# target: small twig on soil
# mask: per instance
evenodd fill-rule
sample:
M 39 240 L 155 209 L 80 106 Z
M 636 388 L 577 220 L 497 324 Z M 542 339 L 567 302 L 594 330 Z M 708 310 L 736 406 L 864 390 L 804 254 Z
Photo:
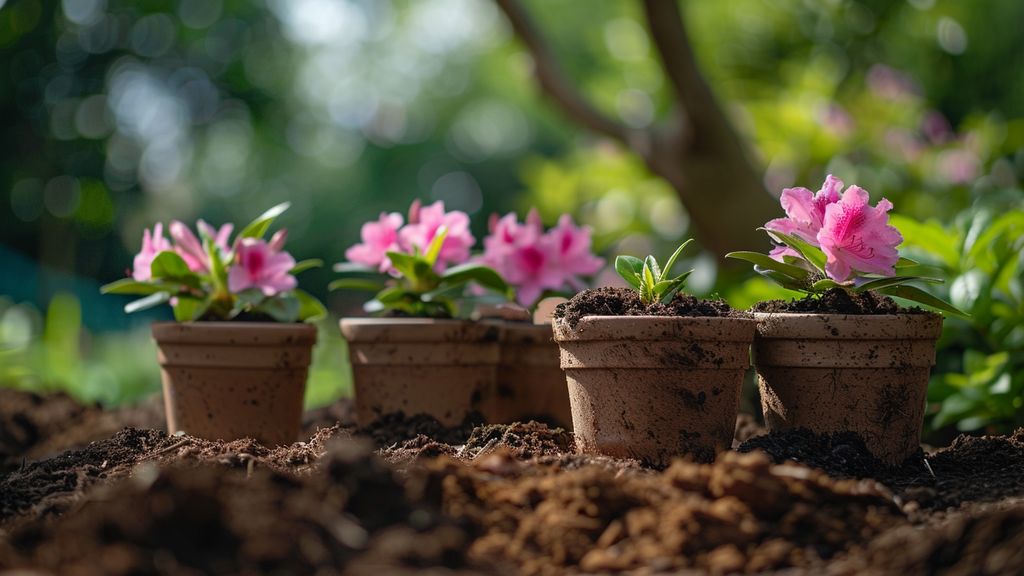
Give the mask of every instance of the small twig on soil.
M 937 477 L 929 463 L 926 457 L 923 461 L 929 473 L 930 473 L 932 477 L 937 479 Z
M 182 446 L 188 442 L 187 439 L 183 439 L 171 445 L 156 451 L 148 455 L 147 459 L 151 459 L 155 457 L 160 456 L 164 454 L 172 451 Z

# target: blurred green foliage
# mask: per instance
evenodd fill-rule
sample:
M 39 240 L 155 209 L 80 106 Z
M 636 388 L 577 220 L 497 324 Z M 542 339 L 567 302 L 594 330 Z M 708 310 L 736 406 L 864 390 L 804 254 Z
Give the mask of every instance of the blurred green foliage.
M 13 273 L 0 275 L 0 383 L 37 387 L 70 387 L 82 398 L 121 403 L 158 388 L 153 351 L 143 322 L 128 331 L 116 299 L 98 300 L 94 288 L 124 275 L 144 227 L 157 220 L 247 221 L 266 205 L 289 199 L 295 208 L 283 219 L 295 257 L 340 261 L 363 221 L 422 197 L 474 214 L 474 233 L 483 236 L 488 213 L 539 207 L 548 224 L 563 210 L 594 227 L 597 248 L 613 253 L 663 253 L 695 233 L 673 190 L 626 151 L 569 123 L 537 93 L 528 57 L 489 0 L 0 0 L 0 114 L 5 126 L 0 171 L 0 266 Z M 951 282 L 934 290 L 972 312 L 972 321 L 947 320 L 931 392 L 933 426 L 1002 427 L 1021 422 L 1021 307 L 1019 223 L 1024 175 L 1024 62 L 1024 3 L 1014 0 L 829 0 L 695 0 L 683 3 L 698 60 L 765 172 L 765 186 L 773 194 L 792 184 L 815 188 L 829 172 L 894 201 L 909 248 L 949 274 Z M 573 82 L 605 113 L 638 130 L 671 113 L 673 97 L 635 2 L 526 0 Z M 682 264 L 695 270 L 688 287 L 701 295 L 717 291 L 741 308 L 761 299 L 795 296 L 740 267 L 725 268 L 703 253 Z M 348 385 L 344 351 L 334 324 L 324 323 L 308 400 L 321 403 Z M 304 286 L 325 299 L 330 271 L 310 271 Z M 337 315 L 355 312 L 359 301 L 335 294 L 326 300 Z M 616 281 L 606 272 L 597 283 Z

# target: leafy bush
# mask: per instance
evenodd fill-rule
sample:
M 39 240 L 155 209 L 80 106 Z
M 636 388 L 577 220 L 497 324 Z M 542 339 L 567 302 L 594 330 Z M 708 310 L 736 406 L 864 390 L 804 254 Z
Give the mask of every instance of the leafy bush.
M 1015 190 L 1009 202 L 993 201 L 963 211 L 948 228 L 934 221 L 920 222 L 894 215 L 892 221 L 904 234 L 906 252 L 925 264 L 940 268 L 951 281 L 946 286 L 934 286 L 929 289 L 971 315 L 970 319 L 947 318 L 938 352 L 938 361 L 929 389 L 930 427 L 940 428 L 952 425 L 963 431 L 985 428 L 1004 431 L 1024 423 L 1024 314 L 1024 204 Z

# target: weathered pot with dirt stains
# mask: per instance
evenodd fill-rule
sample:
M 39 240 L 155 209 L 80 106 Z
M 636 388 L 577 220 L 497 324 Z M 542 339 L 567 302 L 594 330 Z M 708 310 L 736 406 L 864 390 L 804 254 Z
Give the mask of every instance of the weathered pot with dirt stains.
M 535 324 L 527 322 L 502 322 L 501 355 L 494 398 L 488 413 L 488 420 L 497 423 L 509 423 L 539 418 L 571 430 L 572 421 L 565 375 L 561 369 L 559 347 L 552 337 L 551 324 Z
M 357 423 L 364 426 L 387 414 L 401 412 L 408 416 L 420 414 L 430 415 L 446 426 L 458 425 L 474 412 L 485 413 L 487 399 L 493 395 L 500 356 L 500 326 L 496 323 L 410 318 L 349 318 L 341 320 L 341 331 L 348 344 L 350 362 L 352 366 Z
M 768 429 L 774 431 L 801 427 L 820 433 L 852 431 L 861 435 L 870 451 L 885 463 L 896 465 L 919 449 L 930 369 L 934 365 L 936 341 L 941 333 L 942 317 L 934 314 L 870 315 L 757 313 L 758 326 L 753 355 L 758 377 L 763 412 Z
M 315 326 L 304 324 L 229 322 L 207 322 L 181 323 L 167 322 L 153 324 L 152 331 L 158 347 L 168 427 L 171 433 L 181 431 L 203 438 L 228 440 L 252 437 L 269 447 L 296 442 L 300 430 L 305 388 L 312 350 L 317 335 Z
M 572 327 L 560 319 L 554 325 L 554 336 L 561 349 L 561 365 L 566 374 L 577 447 L 582 452 L 637 459 L 658 466 L 667 465 L 673 457 L 688 455 L 703 462 L 713 459 L 716 453 L 731 447 L 744 374 L 749 365 L 749 348 L 754 336 L 754 319 L 717 317 L 622 317 L 588 316 Z

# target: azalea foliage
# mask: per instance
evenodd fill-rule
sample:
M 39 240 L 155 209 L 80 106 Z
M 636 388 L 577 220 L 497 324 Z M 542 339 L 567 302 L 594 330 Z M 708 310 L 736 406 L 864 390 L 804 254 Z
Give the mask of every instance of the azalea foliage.
M 255 320 L 269 319 L 280 322 L 290 322 L 314 320 L 327 314 L 324 306 L 313 296 L 297 288 L 296 273 L 322 265 L 319 260 L 296 261 L 284 248 L 288 233 L 283 228 L 266 241 L 266 236 L 275 219 L 289 208 L 288 202 L 272 208 L 250 223 L 231 241 L 234 225 L 226 224 L 217 230 L 202 220 L 197 223 L 198 236 L 182 222 L 174 221 L 169 225 L 170 241 L 165 237 L 162 223 L 144 231 L 142 248 L 134 258 L 132 276 L 103 286 L 100 291 L 106 294 L 127 294 L 144 296 L 126 305 L 125 311 L 130 313 L 169 303 L 177 321 L 250 319 Z
M 334 266 L 335 271 L 359 276 L 335 280 L 328 288 L 372 291 L 377 295 L 363 306 L 367 312 L 386 312 L 415 317 L 452 317 L 458 314 L 458 301 L 468 298 L 467 287 L 473 283 L 501 294 L 503 299 L 510 290 L 503 278 L 492 268 L 470 260 L 470 249 L 476 241 L 469 230 L 469 216 L 462 211 L 446 212 L 442 200 L 425 207 L 416 200 L 410 208 L 407 224 L 399 213 L 382 213 L 378 220 L 364 224 L 361 231 L 361 242 L 346 250 L 347 261 Z
M 638 291 L 641 302 L 647 305 L 658 303 L 667 303 L 679 291 L 685 286 L 686 280 L 693 271 L 691 270 L 674 277 L 670 274 L 679 257 L 692 240 L 692 238 L 680 245 L 668 260 L 662 268 L 654 256 L 650 255 L 643 259 L 627 255 L 621 255 L 616 258 L 615 269 L 628 284 Z
M 894 205 L 883 197 L 874 207 L 870 203 L 869 192 L 853 184 L 844 191 L 842 181 L 830 174 L 817 194 L 803 187 L 785 189 L 779 200 L 787 216 L 769 221 L 763 228 L 776 244 L 769 254 L 744 251 L 729 253 L 727 257 L 753 262 L 755 271 L 786 288 L 811 294 L 819 294 L 836 287 L 852 292 L 872 291 L 913 301 L 955 315 L 964 316 L 963 312 L 951 304 L 908 283 L 912 281 L 941 284 L 942 280 L 910 273 L 921 268 L 916 261 L 900 257 L 898 247 L 903 241 L 902 233 L 889 223 L 889 212 Z

